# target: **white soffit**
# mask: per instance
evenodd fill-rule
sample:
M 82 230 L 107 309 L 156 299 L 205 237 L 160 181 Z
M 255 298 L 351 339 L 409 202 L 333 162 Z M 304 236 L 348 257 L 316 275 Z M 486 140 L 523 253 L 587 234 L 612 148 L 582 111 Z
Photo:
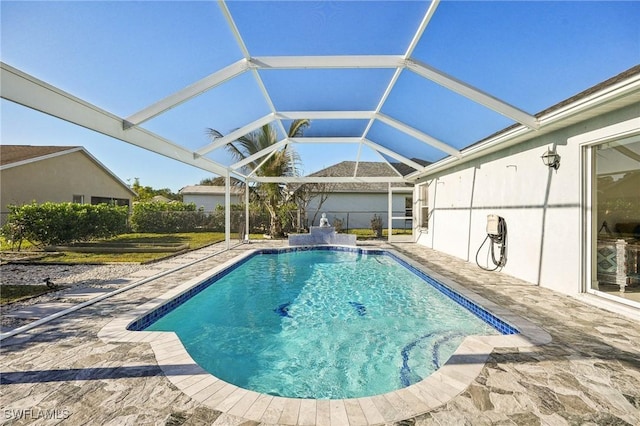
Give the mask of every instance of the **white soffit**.
M 428 176 L 467 161 L 498 151 L 534 138 L 606 113 L 615 110 L 640 102 L 640 74 L 635 74 L 628 78 L 585 96 L 558 108 L 552 108 L 549 112 L 538 117 L 541 127 L 538 131 L 519 125 L 502 131 L 486 140 L 462 150 L 460 158 L 449 157 L 425 167 L 422 171 L 414 172 L 405 176 L 407 180 L 414 182 L 421 178 Z

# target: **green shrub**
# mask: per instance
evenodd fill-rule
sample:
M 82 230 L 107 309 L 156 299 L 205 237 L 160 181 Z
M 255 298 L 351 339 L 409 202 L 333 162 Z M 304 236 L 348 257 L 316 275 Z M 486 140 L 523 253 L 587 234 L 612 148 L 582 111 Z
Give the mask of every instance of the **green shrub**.
M 201 228 L 205 222 L 206 216 L 204 212 L 197 210 L 194 203 L 171 202 L 172 203 L 158 202 L 139 202 L 134 204 L 133 211 L 130 221 L 131 227 L 134 232 L 151 233 L 191 232 Z
M 1 228 L 2 235 L 13 244 L 20 246 L 22 241 L 26 240 L 38 245 L 56 245 L 109 237 L 125 232 L 127 228 L 128 207 L 124 206 L 113 206 L 105 204 L 94 205 L 73 203 L 58 203 L 47 202 L 40 204 L 34 203 L 20 206 L 8 205 L 9 213 L 6 224 Z

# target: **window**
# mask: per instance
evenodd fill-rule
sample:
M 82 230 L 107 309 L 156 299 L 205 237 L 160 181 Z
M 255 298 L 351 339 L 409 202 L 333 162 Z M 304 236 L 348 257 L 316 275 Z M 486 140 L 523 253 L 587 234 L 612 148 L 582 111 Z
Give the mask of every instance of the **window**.
M 73 203 L 84 204 L 84 195 L 73 195 L 72 200 Z
M 414 217 L 413 216 L 413 205 L 412 207 L 413 201 L 413 197 L 405 197 L 405 217 L 410 218 Z
M 420 214 L 420 228 L 428 229 L 429 212 L 428 201 L 428 184 L 424 184 L 420 186 L 419 202 Z
M 92 205 L 103 204 L 101 203 L 120 206 L 129 206 L 129 200 L 127 199 L 123 199 L 108 197 L 93 197 L 92 195 L 91 199 L 91 203 Z

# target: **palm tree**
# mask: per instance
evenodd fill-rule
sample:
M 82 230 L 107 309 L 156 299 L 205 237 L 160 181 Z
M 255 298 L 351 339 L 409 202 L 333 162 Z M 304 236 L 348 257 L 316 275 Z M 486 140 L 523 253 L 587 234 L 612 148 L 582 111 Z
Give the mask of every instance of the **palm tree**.
M 299 176 L 298 167 L 300 163 L 300 158 L 293 148 L 288 144 L 283 148 L 277 150 L 260 166 L 265 157 L 250 162 L 246 167 L 249 171 L 254 171 L 257 176 L 268 177 L 281 177 Z M 284 185 L 277 183 L 258 183 L 250 188 L 252 197 L 266 208 L 270 215 L 270 235 L 275 238 L 283 235 L 280 211 L 289 198 Z M 277 143 L 277 133 L 272 126 L 268 124 L 226 145 L 226 149 L 233 155 L 236 160 L 240 161 Z M 288 137 L 300 137 L 310 124 L 310 119 L 300 119 L 292 121 L 288 133 Z M 206 131 L 213 140 L 223 136 L 219 131 L 210 128 Z

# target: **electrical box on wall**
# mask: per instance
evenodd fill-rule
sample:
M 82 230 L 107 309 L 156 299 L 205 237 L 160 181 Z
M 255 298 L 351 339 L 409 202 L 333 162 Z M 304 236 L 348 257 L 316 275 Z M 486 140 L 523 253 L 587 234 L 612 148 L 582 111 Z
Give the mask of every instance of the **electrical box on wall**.
M 487 214 L 486 235 L 485 239 L 476 253 L 476 262 L 480 268 L 489 271 L 494 271 L 505 266 L 507 259 L 507 228 L 505 219 L 495 214 Z M 487 241 L 490 241 L 489 249 L 487 253 L 487 264 L 490 259 L 493 263 L 495 267 L 484 266 L 480 263 L 479 258 L 480 251 Z M 496 248 L 498 252 L 498 257 L 496 257 Z
M 486 233 L 490 235 L 498 235 L 499 233 L 499 218 L 501 218 L 497 215 L 491 214 L 487 216 L 487 218 Z

